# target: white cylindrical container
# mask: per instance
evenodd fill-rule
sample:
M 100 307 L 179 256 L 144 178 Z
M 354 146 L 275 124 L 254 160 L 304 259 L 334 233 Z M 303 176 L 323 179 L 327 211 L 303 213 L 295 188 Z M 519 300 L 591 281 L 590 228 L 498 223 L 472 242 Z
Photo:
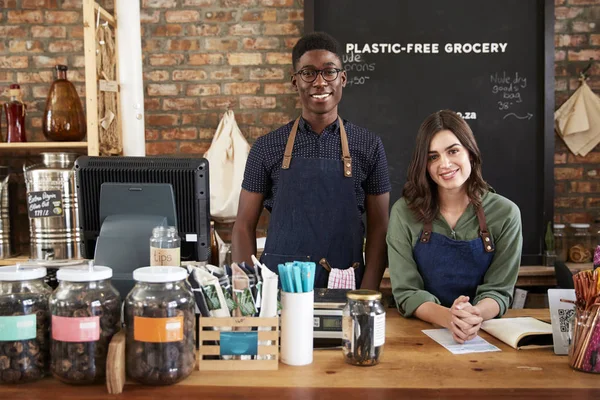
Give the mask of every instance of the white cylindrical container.
M 314 316 L 314 292 L 296 293 L 281 292 L 281 302 L 282 306 L 281 315 L 281 353 L 280 358 L 283 363 L 294 366 L 299 366 L 311 364 L 313 360 L 313 338 Z

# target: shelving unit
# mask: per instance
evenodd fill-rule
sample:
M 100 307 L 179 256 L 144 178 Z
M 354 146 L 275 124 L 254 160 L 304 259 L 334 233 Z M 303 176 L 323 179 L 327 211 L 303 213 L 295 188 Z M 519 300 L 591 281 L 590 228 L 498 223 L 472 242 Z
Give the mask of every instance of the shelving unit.
M 88 142 L 27 142 L 23 143 L 0 143 L 0 150 L 9 149 L 23 150 L 64 149 L 88 149 L 88 153 L 89 155 Z

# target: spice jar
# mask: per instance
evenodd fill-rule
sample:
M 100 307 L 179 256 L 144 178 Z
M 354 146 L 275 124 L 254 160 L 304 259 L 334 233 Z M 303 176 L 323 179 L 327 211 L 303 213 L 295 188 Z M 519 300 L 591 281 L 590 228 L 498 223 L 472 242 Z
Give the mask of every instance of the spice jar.
M 369 290 L 356 290 L 347 292 L 347 303 L 343 311 L 342 323 L 343 335 L 343 351 L 346 362 L 353 365 L 368 366 L 378 364 L 382 353 L 385 340 L 385 319 L 386 313 L 380 301 L 382 296 L 380 292 Z
M 37 267 L 33 268 L 16 266 L 0 267 L 0 383 L 21 383 L 33 381 L 42 378 L 47 370 L 49 358 L 49 326 L 48 299 L 52 291 L 49 286 L 44 283 L 46 268 Z
M 91 266 L 89 267 L 65 267 L 57 270 L 58 287 L 50 298 L 50 309 L 52 318 L 51 337 L 51 369 L 53 376 L 64 382 L 74 384 L 88 384 L 103 381 L 106 375 L 106 361 L 109 344 L 113 336 L 120 328 L 121 297 L 111 283 L 112 269 L 104 266 Z
M 567 246 L 567 238 L 565 230 L 565 224 L 553 224 L 553 231 L 555 250 L 557 261 L 566 262 L 568 258 L 567 253 L 568 249 Z
M 177 228 L 173 226 L 158 226 L 152 229 L 152 235 L 150 239 L 150 266 L 180 266 L 180 252 L 181 240 L 178 234 Z
M 596 305 L 587 309 L 577 308 L 576 310 L 574 323 L 572 325 L 572 338 L 569 349 L 569 363 L 572 368 L 582 371 L 589 372 L 600 373 L 600 324 L 599 322 L 600 308 Z
M 582 263 L 591 262 L 593 253 L 591 239 L 591 235 L 589 231 L 590 225 L 583 223 L 574 223 L 569 225 L 573 231 L 568 255 L 571 262 Z
M 125 302 L 125 323 L 127 328 L 126 361 L 128 376 L 143 384 L 156 385 L 167 385 L 175 383 L 190 375 L 195 365 L 195 301 L 189 286 L 186 281 L 188 271 L 179 267 L 147 267 L 136 269 L 133 274 L 136 284 L 127 296 Z

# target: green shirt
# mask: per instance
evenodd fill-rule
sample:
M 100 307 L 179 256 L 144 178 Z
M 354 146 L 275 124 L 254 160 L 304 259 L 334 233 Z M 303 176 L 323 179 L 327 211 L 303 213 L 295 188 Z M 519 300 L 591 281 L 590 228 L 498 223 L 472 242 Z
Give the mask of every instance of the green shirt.
M 475 299 L 469 300 L 475 305 L 484 298 L 494 299 L 500 307 L 499 317 L 505 313 L 512 299 L 513 291 L 518 275 L 522 246 L 522 236 L 520 211 L 516 204 L 494 192 L 488 192 L 481 198 L 488 228 L 495 245 L 495 252 L 491 263 L 484 277 L 483 283 L 477 287 Z M 400 313 L 406 317 L 411 316 L 418 307 L 425 302 L 441 303 L 434 295 L 424 290 L 424 282 L 419 272 L 412 252 L 423 228 L 423 223 L 417 221 L 414 215 L 407 205 L 405 199 L 401 198 L 392 207 L 387 235 L 389 270 L 393 294 Z M 468 241 L 479 237 L 479 223 L 473 207 L 470 203 L 453 230 L 445 220 L 441 214 L 433 221 L 433 231 L 456 240 Z

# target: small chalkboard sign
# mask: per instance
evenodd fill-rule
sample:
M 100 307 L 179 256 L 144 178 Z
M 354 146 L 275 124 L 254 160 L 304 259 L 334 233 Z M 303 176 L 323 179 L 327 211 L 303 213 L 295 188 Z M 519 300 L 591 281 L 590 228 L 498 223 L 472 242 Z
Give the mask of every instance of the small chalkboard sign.
M 49 190 L 47 191 L 39 191 L 29 192 L 27 200 L 28 202 L 28 214 L 30 218 L 39 218 L 61 216 L 63 215 L 63 209 L 62 194 L 60 190 Z

